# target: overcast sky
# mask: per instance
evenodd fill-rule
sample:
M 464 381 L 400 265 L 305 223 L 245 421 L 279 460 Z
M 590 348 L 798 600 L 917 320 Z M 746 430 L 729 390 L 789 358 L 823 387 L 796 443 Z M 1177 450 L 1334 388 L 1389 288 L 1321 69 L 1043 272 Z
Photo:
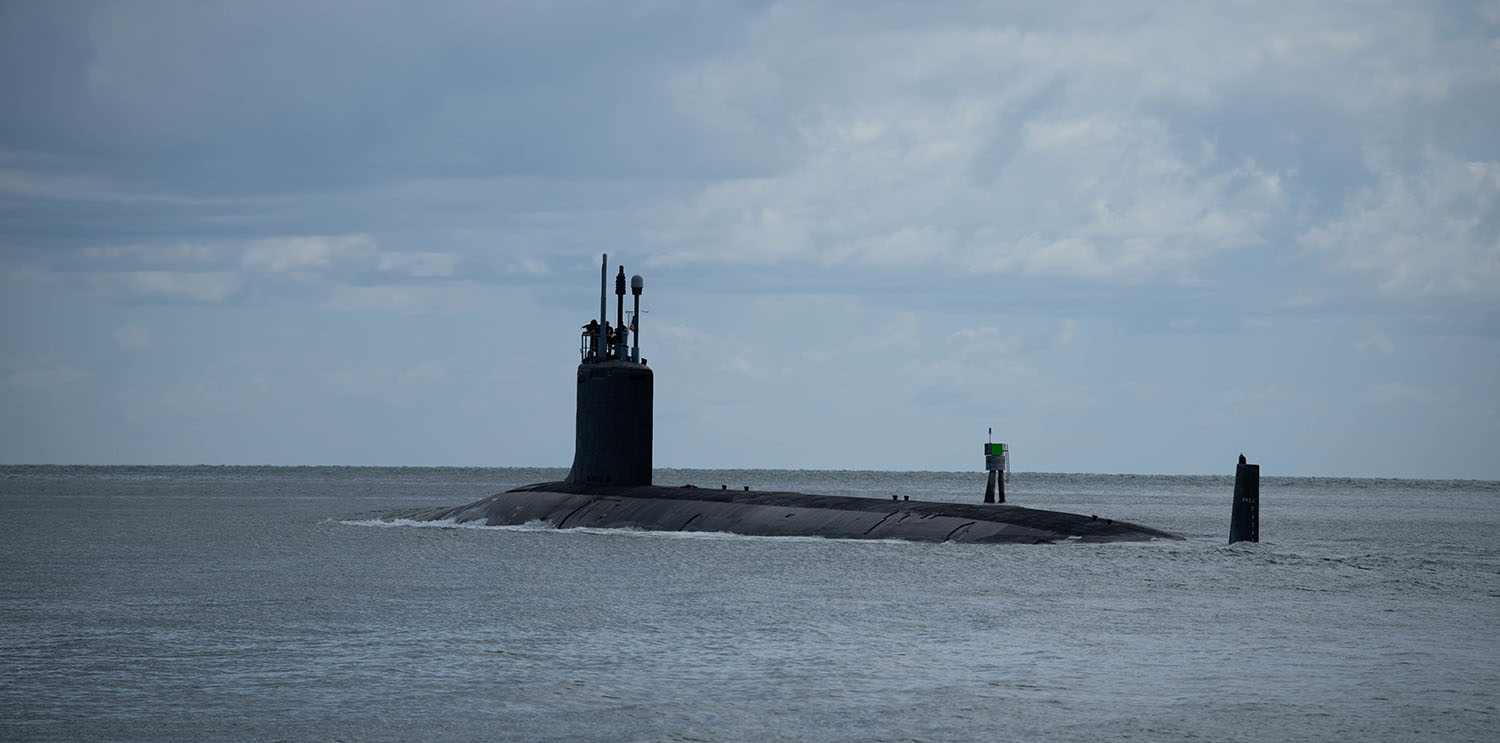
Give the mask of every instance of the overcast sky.
M 982 470 L 987 428 L 1012 446 L 1017 471 L 1229 474 L 1242 450 L 1268 474 L 1500 478 L 1500 2 L 1077 3 L 685 2 L 0 2 L 0 463 L 567 465 L 571 460 L 578 329 L 596 310 L 599 253 L 645 277 L 642 349 L 656 373 L 656 466 Z

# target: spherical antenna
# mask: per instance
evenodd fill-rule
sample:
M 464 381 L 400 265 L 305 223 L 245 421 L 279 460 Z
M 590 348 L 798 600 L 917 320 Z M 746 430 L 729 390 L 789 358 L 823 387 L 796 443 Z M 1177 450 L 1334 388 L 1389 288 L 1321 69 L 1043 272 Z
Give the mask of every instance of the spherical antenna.
M 644 283 L 643 278 L 639 274 L 632 276 L 631 281 L 632 294 L 637 295 L 641 294 L 643 289 Z

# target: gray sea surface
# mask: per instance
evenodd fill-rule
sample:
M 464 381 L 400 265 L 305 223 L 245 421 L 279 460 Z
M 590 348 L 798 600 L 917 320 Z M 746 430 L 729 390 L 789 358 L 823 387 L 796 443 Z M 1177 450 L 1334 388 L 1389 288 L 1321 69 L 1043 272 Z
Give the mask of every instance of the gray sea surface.
M 1261 543 L 1226 545 L 1233 477 L 1014 474 L 1008 488 L 1010 503 L 1122 519 L 1182 534 L 1185 542 L 1034 546 L 941 544 L 597 530 L 400 524 L 378 518 L 391 509 L 462 504 L 520 484 L 562 478 L 556 469 L 0 466 L 0 740 L 687 740 L 1214 740 L 1494 741 L 1500 731 L 1500 482 L 1262 478 Z M 985 473 L 657 470 L 656 483 L 978 502 Z

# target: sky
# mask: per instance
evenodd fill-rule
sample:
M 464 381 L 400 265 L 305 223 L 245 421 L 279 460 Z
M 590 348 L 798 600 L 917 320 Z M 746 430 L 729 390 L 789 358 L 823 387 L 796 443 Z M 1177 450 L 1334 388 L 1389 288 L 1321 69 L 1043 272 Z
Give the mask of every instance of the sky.
M 0 463 L 567 466 L 571 460 L 579 327 L 596 313 L 600 254 L 645 279 L 640 344 L 655 374 L 656 467 L 982 471 L 986 437 L 1010 444 L 1015 471 L 1228 475 L 1242 451 L 1268 475 L 1500 479 L 1500 2 L 535 2 L 532 1 L 0 2 Z

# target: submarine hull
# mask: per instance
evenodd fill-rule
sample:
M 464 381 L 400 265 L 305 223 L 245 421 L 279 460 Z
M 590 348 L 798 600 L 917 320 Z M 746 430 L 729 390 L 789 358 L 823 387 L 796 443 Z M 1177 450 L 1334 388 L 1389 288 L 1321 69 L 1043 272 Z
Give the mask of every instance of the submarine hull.
M 509 526 L 542 521 L 560 529 L 582 527 L 677 531 L 724 532 L 754 536 L 807 536 L 850 539 L 898 539 L 923 542 L 1026 543 L 1149 541 L 1155 539 L 1181 539 L 1167 532 L 1118 521 L 1016 506 L 916 501 L 889 501 L 869 498 L 778 492 L 721 491 L 653 486 L 601 486 L 582 483 L 552 482 L 525 486 L 455 508 L 389 513 L 389 517 Z

